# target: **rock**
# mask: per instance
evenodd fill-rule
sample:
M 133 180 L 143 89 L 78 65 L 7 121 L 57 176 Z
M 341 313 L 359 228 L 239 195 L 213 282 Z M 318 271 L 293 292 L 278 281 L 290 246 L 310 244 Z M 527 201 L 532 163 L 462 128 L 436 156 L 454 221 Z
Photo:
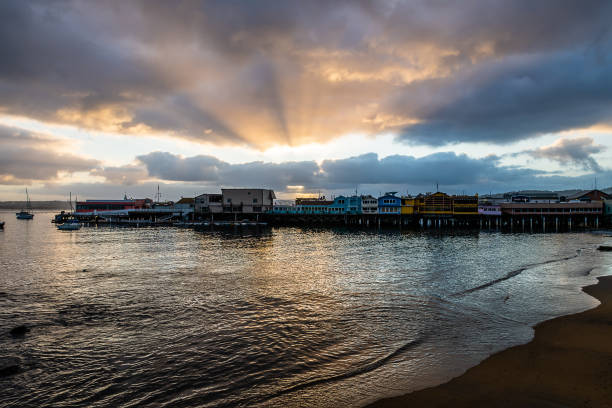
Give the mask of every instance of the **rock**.
M 602 245 L 601 244 L 598 248 L 599 251 L 612 251 L 612 246 Z
M 20 361 L 18 358 L 11 357 L 3 359 L 0 359 L 0 377 L 4 377 L 16 374 L 20 371 Z
M 14 337 L 23 337 L 29 330 L 29 328 L 24 325 L 21 325 L 14 328 L 10 331 L 10 334 Z

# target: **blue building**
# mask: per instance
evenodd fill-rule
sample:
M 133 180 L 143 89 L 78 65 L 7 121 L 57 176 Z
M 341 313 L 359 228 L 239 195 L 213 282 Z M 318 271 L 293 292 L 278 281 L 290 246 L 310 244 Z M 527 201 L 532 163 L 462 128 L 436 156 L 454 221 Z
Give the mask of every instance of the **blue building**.
M 351 196 L 349 197 L 343 196 L 336 197 L 331 205 L 329 205 L 329 214 L 361 214 L 362 210 L 361 201 L 361 197 L 357 196 Z
M 325 197 L 318 198 L 296 198 L 295 205 L 295 212 L 298 214 L 329 214 L 329 206 L 333 204 L 333 201 L 325 200 Z
M 297 213 L 297 209 L 295 205 L 285 204 L 274 204 L 272 211 L 272 213 L 277 214 L 295 214 Z
M 401 214 L 401 198 L 396 196 L 397 192 L 388 192 L 382 196 L 378 198 L 378 214 Z

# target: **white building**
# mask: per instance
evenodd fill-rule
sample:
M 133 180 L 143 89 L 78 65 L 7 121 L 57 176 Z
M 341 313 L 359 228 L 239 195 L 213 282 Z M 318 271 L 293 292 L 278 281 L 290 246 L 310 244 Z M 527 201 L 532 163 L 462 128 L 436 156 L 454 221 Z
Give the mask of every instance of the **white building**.
M 251 213 L 258 213 L 272 211 L 275 197 L 274 190 L 266 189 L 255 189 L 241 188 L 239 189 L 222 189 L 222 195 L 223 211 L 226 212 Z
M 195 197 L 195 212 L 199 214 L 215 213 L 219 213 L 223 212 L 223 198 L 222 194 L 210 194 L 206 193 Z
M 364 196 L 362 194 L 361 199 L 361 208 L 362 214 L 377 214 L 378 210 L 378 199 L 370 195 Z

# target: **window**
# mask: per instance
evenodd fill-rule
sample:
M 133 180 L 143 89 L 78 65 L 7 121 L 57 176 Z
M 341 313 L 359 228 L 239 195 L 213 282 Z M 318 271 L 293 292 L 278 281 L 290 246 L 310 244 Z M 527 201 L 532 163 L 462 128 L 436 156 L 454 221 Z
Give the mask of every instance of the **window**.
M 257 198 L 253 198 L 253 203 L 258 203 L 258 199 Z

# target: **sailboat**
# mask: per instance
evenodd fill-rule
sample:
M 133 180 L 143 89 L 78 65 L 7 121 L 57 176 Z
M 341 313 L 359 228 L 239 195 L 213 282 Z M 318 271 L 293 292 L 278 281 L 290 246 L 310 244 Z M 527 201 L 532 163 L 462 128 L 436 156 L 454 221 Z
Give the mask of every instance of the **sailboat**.
M 56 225 L 59 230 L 79 230 L 82 226 L 82 225 L 79 221 L 79 220 L 74 217 L 74 212 L 72 204 L 71 193 L 70 194 L 70 199 L 69 199 L 71 214 L 71 218 L 67 219 L 64 223 Z
M 28 220 L 33 219 L 34 215 L 31 210 L 31 204 L 29 198 L 28 192 L 26 187 L 26 210 L 22 209 L 20 212 L 16 213 L 16 218 L 19 219 L 23 219 Z

